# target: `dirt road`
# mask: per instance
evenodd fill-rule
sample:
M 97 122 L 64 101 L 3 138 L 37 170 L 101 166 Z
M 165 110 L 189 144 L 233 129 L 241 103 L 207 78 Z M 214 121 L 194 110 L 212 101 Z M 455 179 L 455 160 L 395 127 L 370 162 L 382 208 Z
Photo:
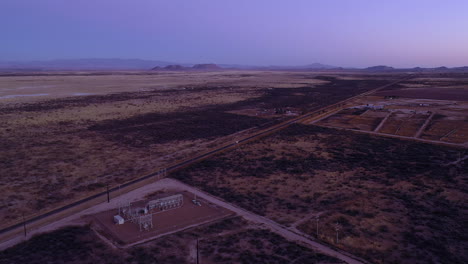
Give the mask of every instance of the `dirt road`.
M 151 193 L 164 189 L 168 189 L 182 191 L 187 191 L 196 194 L 197 196 L 214 204 L 225 208 L 234 212 L 247 220 L 260 225 L 282 236 L 291 241 L 298 242 L 319 252 L 335 257 L 348 263 L 354 264 L 367 263 L 367 262 L 345 252 L 337 250 L 306 237 L 306 235 L 296 231 L 291 230 L 269 219 L 253 213 L 231 204 L 191 186 L 185 184 L 173 179 L 165 178 L 128 193 L 122 195 L 121 199 L 133 202 L 141 199 Z M 28 236 L 18 236 L 0 244 L 0 250 L 5 249 L 28 239 L 37 234 L 53 231 L 69 225 L 84 225 L 88 223 L 83 217 L 87 215 L 94 214 L 99 212 L 117 208 L 119 199 L 115 199 L 108 203 L 104 202 L 80 212 L 34 230 L 28 230 Z
M 432 119 L 435 114 L 436 113 L 431 113 L 431 114 L 426 120 L 424 123 L 419 129 L 415 135 L 414 138 L 419 138 Z
M 45 214 L 39 215 L 31 219 L 27 220 L 27 224 L 36 224 L 38 227 L 34 230 L 28 230 L 28 235 L 21 237 L 21 222 L 0 230 L 0 234 L 5 234 L 4 240 L 0 239 L 0 250 L 20 242 L 39 232 L 47 232 L 78 221 L 81 216 L 95 212 L 95 210 L 101 211 L 105 208 L 109 209 L 116 208 L 115 200 L 108 204 L 99 204 L 84 210 L 78 213 L 74 213 L 56 222 L 55 219 L 60 219 L 60 214 L 67 214 L 67 210 L 71 208 L 77 210 L 79 206 L 84 207 L 92 202 L 95 204 L 106 195 L 106 192 L 101 192 L 70 204 L 53 210 Z M 292 124 L 306 120 L 312 121 L 318 118 L 322 118 L 324 114 L 341 109 L 347 103 L 359 97 L 368 95 L 385 88 L 412 77 L 408 76 L 402 79 L 363 93 L 352 97 L 331 105 L 323 107 L 317 110 L 291 119 L 284 122 L 259 131 L 233 142 L 198 155 L 181 161 L 165 168 L 164 173 L 184 167 L 204 159 L 222 151 L 226 151 L 240 144 L 244 144 L 251 141 L 275 132 L 287 127 Z M 313 241 L 302 234 L 295 233 L 266 218 L 253 214 L 242 209 L 235 207 L 234 213 L 238 210 L 243 211 L 244 217 L 249 220 L 267 225 L 270 229 L 285 237 L 301 242 L 315 248 L 321 252 L 334 256 L 337 254 L 349 263 L 362 263 L 362 261 L 356 261 L 355 259 L 337 251 Z M 133 186 L 138 188 L 124 195 L 122 197 L 135 193 L 139 193 L 143 192 L 153 184 L 146 183 L 161 175 L 161 170 L 133 180 L 109 189 L 110 194 L 120 191 L 120 187 L 124 188 Z M 162 181 L 158 184 L 170 184 Z M 226 203 L 228 209 L 233 206 Z M 143 187 L 139 188 L 139 184 L 144 185 Z M 152 186 L 154 192 L 156 186 Z M 38 223 L 41 219 L 44 223 Z M 212 199 L 218 199 L 213 196 Z M 191 188 L 187 186 L 184 188 Z M 10 233 L 8 237 L 5 236 Z
M 28 225 L 43 225 L 60 219 L 60 214 L 65 215 L 74 215 L 66 213 L 67 211 L 80 210 L 98 202 L 98 200 L 107 195 L 115 193 L 124 189 L 136 189 L 140 186 L 147 183 L 147 181 L 155 177 L 159 177 L 167 173 L 184 167 L 207 158 L 215 154 L 232 149 L 241 144 L 243 144 L 271 134 L 287 127 L 290 125 L 307 120 L 311 121 L 319 118 L 331 111 L 336 111 L 341 109 L 349 102 L 359 97 L 368 95 L 407 79 L 412 78 L 411 75 L 404 78 L 344 100 L 337 103 L 320 108 L 316 110 L 288 120 L 278 124 L 266 128 L 247 135 L 235 141 L 228 141 L 229 143 L 201 153 L 189 158 L 184 159 L 169 165 L 165 168 L 156 172 L 145 175 L 124 183 L 118 186 L 111 187 L 107 191 L 103 191 L 57 208 L 45 213 L 33 216 L 24 222 Z M 18 222 L 14 224 L 0 229 L 0 233 L 3 237 L 0 241 L 5 241 L 12 236 L 21 234 L 23 222 Z
M 333 126 L 325 125 L 315 125 L 317 126 L 331 128 L 345 130 L 353 131 L 354 132 L 363 133 L 380 136 L 395 138 L 403 139 L 408 140 L 412 140 L 427 143 L 442 145 L 457 147 L 468 148 L 468 142 L 462 143 L 453 143 L 440 141 L 430 140 L 413 137 L 403 136 L 391 134 L 387 134 L 378 132 L 362 130 Z
M 300 242 L 300 243 L 320 252 L 337 258 L 348 263 L 354 264 L 363 263 L 367 263 L 367 262 L 357 257 L 342 251 L 339 251 L 330 247 L 317 242 L 308 238 L 303 234 L 297 233 L 267 218 L 253 213 L 224 201 L 216 197 L 206 193 L 198 189 L 185 184 L 173 179 L 166 178 L 160 181 L 172 189 L 176 189 L 185 190 L 195 194 L 200 197 L 214 204 L 221 206 L 238 214 L 247 220 L 261 225 L 291 241 Z

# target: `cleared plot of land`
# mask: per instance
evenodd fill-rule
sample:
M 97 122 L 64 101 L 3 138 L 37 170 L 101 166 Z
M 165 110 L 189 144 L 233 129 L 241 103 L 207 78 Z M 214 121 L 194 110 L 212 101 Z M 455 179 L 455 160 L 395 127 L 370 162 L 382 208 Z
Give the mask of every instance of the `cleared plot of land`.
M 366 91 L 390 82 L 401 76 L 361 76 L 361 80 L 343 80 L 311 73 L 256 72 L 173 73 L 152 74 L 119 73 L 110 75 L 82 74 L 0 77 L 0 90 L 6 95 L 15 94 L 14 87 L 22 91 L 31 89 L 35 93 L 55 93 L 47 97 L 18 97 L 0 100 L 0 174 L 2 178 L 0 189 L 3 195 L 0 201 L 0 218 L 2 227 L 21 220 L 22 212 L 26 216 L 41 213 L 84 196 L 105 190 L 107 184 L 113 186 L 157 170 L 170 163 L 225 143 L 235 141 L 239 131 L 267 126 L 291 117 L 285 112 L 274 110 L 293 107 L 299 111 L 308 111 Z M 264 109 L 276 113 L 267 117 L 235 114 L 244 109 Z M 67 97 L 69 91 L 87 93 L 93 88 L 95 95 Z M 52 90 L 47 85 L 57 85 Z
M 455 118 L 448 116 L 440 114 L 436 114 L 424 132 L 420 137 L 424 139 L 437 140 L 448 142 L 457 143 L 463 143 L 468 142 L 468 118 Z
M 101 241 L 89 227 L 69 227 L 47 234 L 39 235 L 26 242 L 1 252 L 0 257 L 6 263 L 16 264 L 23 263 L 110 263 L 114 264 L 125 263 L 172 263 L 177 264 L 196 263 L 196 252 L 197 240 L 201 263 L 291 263 L 295 261 L 299 263 L 344 263 L 336 259 L 317 253 L 311 250 L 288 241 L 277 235 L 237 218 L 231 218 L 220 222 L 203 226 L 163 237 L 141 245 L 126 249 L 113 249 Z
M 464 101 L 455 101 L 424 99 L 417 99 L 386 97 L 382 97 L 374 95 L 359 99 L 354 102 L 355 107 L 343 110 L 324 119 L 316 124 L 323 126 L 360 130 L 407 137 L 417 137 L 422 139 L 459 144 L 466 144 L 468 141 L 468 103 Z
M 327 118 L 320 121 L 319 124 L 339 127 L 353 129 L 364 130 L 369 131 L 373 131 L 385 117 L 387 113 L 384 111 L 377 111 L 365 109 L 345 109 Z
M 464 234 L 468 231 L 462 223 L 468 211 L 466 200 L 468 162 L 463 158 L 466 154 L 463 149 L 459 149 L 371 136 L 338 130 L 301 125 L 295 125 L 267 138 L 241 146 L 237 151 L 221 154 L 175 173 L 173 177 L 203 189 L 230 202 L 316 237 L 316 223 L 315 216 L 319 214 L 319 239 L 335 245 L 374 263 L 463 263 L 466 257 Z M 335 223 L 342 226 L 339 232 L 340 243 L 336 243 Z
M 411 113 L 397 112 L 393 112 L 387 120 L 383 125 L 379 132 L 389 134 L 404 136 L 411 137 L 415 136 L 419 129 L 423 124 L 430 114 L 428 113 Z

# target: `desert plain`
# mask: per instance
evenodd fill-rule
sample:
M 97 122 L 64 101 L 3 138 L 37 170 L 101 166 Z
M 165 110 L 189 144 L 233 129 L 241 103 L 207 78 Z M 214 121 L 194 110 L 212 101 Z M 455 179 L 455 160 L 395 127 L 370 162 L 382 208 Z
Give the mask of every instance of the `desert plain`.
M 130 72 L 42 72 L 31 74 L 4 74 L 0 76 L 0 166 L 1 184 L 0 227 L 4 228 L 21 221 L 138 178 L 200 153 L 246 137 L 271 126 L 350 98 L 342 107 L 318 119 L 301 121 L 165 175 L 183 182 L 230 203 L 280 224 L 285 228 L 357 257 L 363 263 L 463 263 L 466 258 L 466 235 L 468 150 L 468 74 L 432 74 L 274 71 Z M 75 252 L 61 255 L 63 261 L 76 264 L 85 257 L 90 262 L 116 263 L 120 262 L 151 263 L 158 260 L 167 263 L 194 263 L 194 243 L 198 240 L 202 263 L 341 263 L 339 259 L 319 253 L 308 247 L 286 239 L 240 217 L 231 217 L 173 234 L 127 249 L 116 249 L 97 239 L 92 226 L 69 227 L 38 236 L 0 253 L 7 263 L 22 263 L 33 260 L 48 262 L 53 257 L 48 252 L 52 250 Z M 398 81 L 399 82 L 364 96 L 355 96 Z M 62 240 L 69 240 L 71 244 L 61 245 Z M 34 252 L 19 256 L 19 251 Z M 42 241 L 56 241 L 46 245 Z

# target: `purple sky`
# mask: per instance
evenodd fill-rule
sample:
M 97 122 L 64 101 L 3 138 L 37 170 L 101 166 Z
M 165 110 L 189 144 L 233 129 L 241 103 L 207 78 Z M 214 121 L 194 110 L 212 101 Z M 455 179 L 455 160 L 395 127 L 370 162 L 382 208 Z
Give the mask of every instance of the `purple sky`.
M 37 60 L 83 58 L 135 58 L 161 60 L 184 63 L 215 63 L 261 65 L 302 65 L 316 62 L 347 67 L 364 67 L 382 64 L 398 67 L 468 66 L 468 0 L 275 0 L 22 0 L 0 0 L 0 60 Z

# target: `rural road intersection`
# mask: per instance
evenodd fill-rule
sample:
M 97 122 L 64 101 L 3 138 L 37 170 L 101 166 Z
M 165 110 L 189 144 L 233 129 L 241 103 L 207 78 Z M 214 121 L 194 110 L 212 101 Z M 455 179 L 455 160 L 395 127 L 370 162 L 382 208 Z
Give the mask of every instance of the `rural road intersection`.
M 0 244 L 0 250 L 5 249 L 28 239 L 37 234 L 53 231 L 69 225 L 84 225 L 88 222 L 82 217 L 104 211 L 114 209 L 118 207 L 118 203 L 121 199 L 129 201 L 137 201 L 142 199 L 147 195 L 160 190 L 168 189 L 180 191 L 187 191 L 194 194 L 203 199 L 211 203 L 225 208 L 232 211 L 247 220 L 260 225 L 281 236 L 291 241 L 298 242 L 301 244 L 324 254 L 335 257 L 350 264 L 356 264 L 367 263 L 366 261 L 340 250 L 335 249 L 316 241 L 306 235 L 283 226 L 265 217 L 253 213 L 229 203 L 198 189 L 171 178 L 165 178 L 149 184 L 125 194 L 118 198 L 111 200 L 110 203 L 102 203 L 94 206 L 50 224 L 38 228 L 33 230 L 29 230 L 27 237 L 18 236 Z

